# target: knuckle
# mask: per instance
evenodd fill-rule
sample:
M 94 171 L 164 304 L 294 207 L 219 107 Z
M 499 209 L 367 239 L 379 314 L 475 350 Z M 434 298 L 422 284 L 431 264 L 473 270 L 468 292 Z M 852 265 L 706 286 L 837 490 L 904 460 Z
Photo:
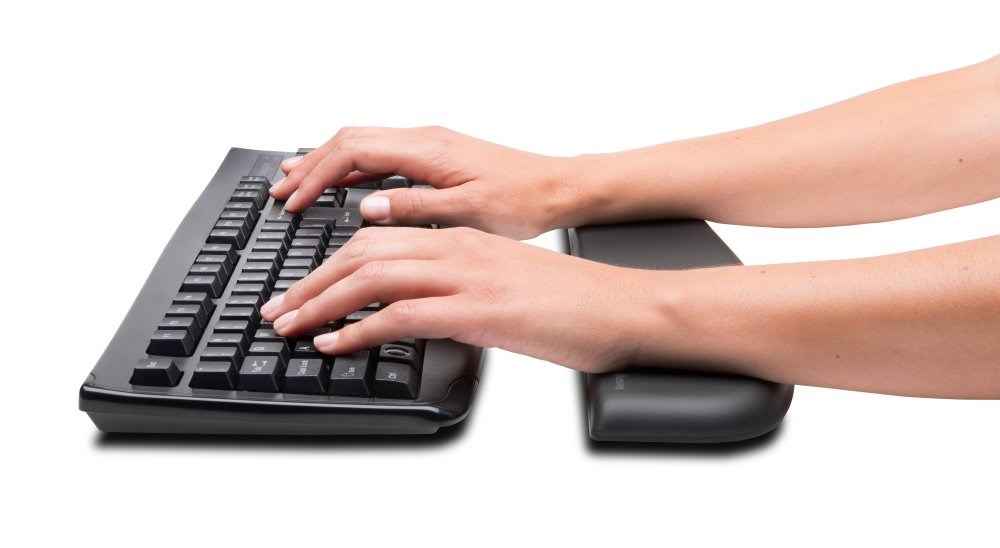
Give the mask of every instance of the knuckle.
M 385 308 L 382 312 L 385 316 L 385 320 L 391 324 L 396 325 L 410 325 L 417 321 L 419 314 L 419 309 L 415 304 L 409 301 L 398 301 Z
M 382 261 L 372 261 L 363 265 L 356 271 L 356 275 L 359 280 L 363 282 L 370 282 L 379 279 L 383 276 L 386 269 L 386 264 Z
M 366 227 L 357 232 L 338 253 L 351 262 L 359 261 L 365 256 L 368 249 L 374 236 L 371 227 Z
M 415 216 L 425 211 L 426 203 L 426 198 L 425 193 L 419 190 L 415 190 L 403 193 L 402 192 L 401 198 L 403 214 L 407 216 Z

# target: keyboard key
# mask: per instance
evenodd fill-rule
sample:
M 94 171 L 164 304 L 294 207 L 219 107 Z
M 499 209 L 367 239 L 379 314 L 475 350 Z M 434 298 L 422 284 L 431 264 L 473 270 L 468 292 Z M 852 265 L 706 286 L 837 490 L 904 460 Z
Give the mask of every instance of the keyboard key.
M 272 241 L 261 241 L 259 240 L 254 243 L 252 251 L 255 252 L 265 252 L 272 251 L 277 253 L 280 259 L 284 257 L 288 250 L 288 245 L 283 241 L 274 240 Z
M 243 265 L 243 273 L 260 272 L 265 273 L 269 275 L 271 280 L 276 279 L 279 270 L 277 262 L 258 262 L 248 262 Z
M 300 269 L 311 270 L 317 267 L 315 260 L 308 258 L 290 258 L 283 262 L 283 268 L 288 269 Z
M 210 233 L 207 241 L 211 243 L 225 243 L 233 245 L 238 249 L 242 249 L 246 243 L 246 236 L 240 229 L 213 229 Z
M 201 249 L 200 254 L 207 255 L 224 255 L 228 257 L 231 263 L 234 263 L 238 261 L 238 254 L 235 247 L 231 244 L 223 243 L 210 243 L 205 245 Z
M 329 393 L 334 395 L 367 397 L 371 395 L 371 380 L 372 376 L 371 357 L 371 351 L 364 350 L 349 354 L 334 357 L 332 369 L 330 374 Z
M 182 292 L 203 292 L 214 298 L 218 298 L 221 294 L 223 289 L 223 285 L 217 277 L 213 276 L 200 276 L 190 275 L 185 278 L 181 288 Z
M 232 390 L 236 388 L 237 380 L 237 370 L 235 365 L 227 361 L 201 361 L 194 369 L 190 383 L 191 388 L 206 388 L 213 389 Z
M 260 232 L 257 237 L 257 242 L 271 242 L 276 241 L 281 242 L 287 245 L 290 243 L 291 239 L 287 233 L 283 232 Z
M 232 195 L 230 199 L 235 202 L 249 202 L 255 204 L 258 209 L 264 206 L 266 202 L 266 197 L 255 190 L 236 190 Z
M 263 299 L 267 299 L 269 295 L 269 289 L 264 284 L 258 283 L 238 283 L 233 286 L 232 294 L 237 295 L 258 295 Z
M 220 314 L 220 318 L 223 320 L 245 320 L 253 324 L 258 322 L 260 318 L 259 314 L 256 308 L 252 307 L 245 307 L 226 305 Z M 254 297 L 252 294 L 250 297 Z
M 268 177 L 264 176 L 259 176 L 247 175 L 240 178 L 240 183 L 252 183 L 262 185 L 265 189 L 269 189 L 271 185 Z
M 196 341 L 190 332 L 183 330 L 158 330 L 154 332 L 146 351 L 147 354 L 151 355 L 172 356 L 176 357 L 192 355 L 196 345 Z
M 201 358 L 202 362 L 211 361 L 224 361 L 236 365 L 242 361 L 244 356 L 242 349 L 236 346 L 208 346 L 201 353 Z
M 363 320 L 375 313 L 377 311 L 369 310 L 359 310 L 351 313 L 344 319 L 346 323 L 351 323 Z
M 292 248 L 318 248 L 321 246 L 321 242 L 319 238 L 299 238 L 297 237 L 292 240 L 291 245 Z
M 249 340 L 251 333 L 251 326 L 249 321 L 231 320 L 219 320 L 215 326 L 215 331 L 218 333 L 242 333 L 245 338 Z
M 251 344 L 248 351 L 248 355 L 272 355 L 283 364 L 288 361 L 288 347 L 284 341 L 263 341 L 255 339 Z
M 248 211 L 252 222 L 256 224 L 258 217 L 258 207 L 253 202 L 239 202 L 231 201 L 224 205 L 224 210 L 235 211 Z
M 181 376 L 181 372 L 172 359 L 161 358 L 155 359 L 141 359 L 133 370 L 133 374 L 131 378 L 130 383 L 134 385 L 153 386 L 162 386 L 169 387 L 176 386 Z
M 316 394 L 326 394 L 329 381 L 330 367 L 328 363 L 322 359 L 294 359 L 289 362 L 285 373 L 284 390 L 287 393 Z
M 417 376 L 414 370 L 409 366 L 401 363 L 389 362 L 378 362 L 374 380 L 374 392 L 376 397 L 399 399 L 415 399 L 417 395 Z
M 246 357 L 239 371 L 238 384 L 238 389 L 245 390 L 267 392 L 277 392 L 281 390 L 282 380 L 282 375 L 285 369 L 283 363 L 279 361 L 277 356 L 255 355 Z
M 200 254 L 195 260 L 195 264 L 211 264 L 220 265 L 224 276 L 227 279 L 232 274 L 233 264 L 226 255 L 216 255 Z
M 244 239 L 248 238 L 254 227 L 248 222 L 250 219 L 229 219 L 221 218 L 215 223 L 215 228 L 222 229 L 236 229 L 241 231 Z
M 384 190 L 399 188 L 407 188 L 408 186 L 406 178 L 402 177 L 394 176 L 396 177 L 390 177 L 382 180 L 381 185 L 381 189 Z
M 303 278 L 309 274 L 309 270 L 305 269 L 296 269 L 284 268 L 279 271 L 278 278 L 279 280 L 283 279 L 296 280 Z
M 213 332 L 213 334 L 207 338 L 207 346 L 231 346 L 238 347 L 242 349 L 246 348 L 248 340 L 246 336 L 240 332 Z
M 295 342 L 292 353 L 294 358 L 322 358 L 326 356 L 316 349 L 311 339 L 303 339 Z
M 221 264 L 194 264 L 189 270 L 189 275 L 202 276 L 214 276 L 219 282 L 219 283 L 224 285 L 228 279 L 226 273 Z
M 226 306 L 243 307 L 252 307 L 259 312 L 260 307 L 264 304 L 263 298 L 259 295 L 245 294 L 243 295 L 231 295 L 226 302 Z
M 247 271 L 245 270 L 237 276 L 237 283 L 259 283 L 267 285 L 271 285 L 273 282 L 273 278 L 269 271 Z
M 158 325 L 158 328 L 164 330 L 184 330 L 191 334 L 194 340 L 199 339 L 202 331 L 201 327 L 196 321 L 194 317 L 188 316 L 165 316 Z
M 193 318 L 199 328 L 203 329 L 206 325 L 208 320 L 208 315 L 203 307 L 199 304 L 187 305 L 175 305 L 168 306 L 166 313 L 166 317 L 189 317 Z
M 319 261 L 321 257 L 318 250 L 310 248 L 293 248 L 288 250 L 286 258 L 300 258 L 311 259 L 314 261 Z

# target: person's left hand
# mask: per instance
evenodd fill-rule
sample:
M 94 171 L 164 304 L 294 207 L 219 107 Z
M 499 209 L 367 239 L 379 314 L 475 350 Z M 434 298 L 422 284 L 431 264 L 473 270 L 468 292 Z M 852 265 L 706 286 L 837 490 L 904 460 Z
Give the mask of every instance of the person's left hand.
M 329 354 L 343 354 L 404 338 L 448 338 L 483 347 L 498 347 L 589 372 L 601 372 L 623 367 L 634 357 L 655 318 L 650 294 L 657 284 L 648 277 L 654 272 L 615 267 L 568 256 L 468 228 L 428 229 L 393 227 L 364 228 L 320 267 L 262 308 L 262 314 L 282 336 L 293 336 L 336 320 L 377 301 L 391 304 L 363 320 L 315 338 L 316 349 Z

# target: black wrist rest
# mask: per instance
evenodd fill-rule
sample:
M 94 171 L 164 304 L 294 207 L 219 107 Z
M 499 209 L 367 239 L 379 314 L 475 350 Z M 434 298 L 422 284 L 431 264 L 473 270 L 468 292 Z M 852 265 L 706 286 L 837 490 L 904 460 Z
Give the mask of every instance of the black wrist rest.
M 671 369 L 628 367 L 618 372 L 603 374 L 585 374 L 585 392 L 590 438 L 599 441 L 663 442 L 684 443 L 715 443 L 745 440 L 770 432 L 780 424 L 791 403 L 794 386 L 736 375 L 684 370 L 682 364 L 671 364 Z M 672 270 L 743 264 L 705 221 L 683 219 L 571 228 L 566 231 L 568 252 L 577 257 L 624 267 L 661 270 Z

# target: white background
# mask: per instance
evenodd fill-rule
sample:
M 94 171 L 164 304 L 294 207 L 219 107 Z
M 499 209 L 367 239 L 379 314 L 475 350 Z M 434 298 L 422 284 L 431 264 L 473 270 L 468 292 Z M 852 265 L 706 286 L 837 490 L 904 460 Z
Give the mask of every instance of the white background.
M 97 546 L 302 545 L 472 545 L 502 543 L 621 546 L 676 544 L 885 545 L 996 545 L 1000 403 L 993 401 L 935 401 L 799 387 L 783 426 L 764 442 L 733 450 L 651 448 L 601 451 L 586 443 L 578 376 L 560 367 L 491 349 L 481 392 L 465 429 L 441 442 L 133 441 L 102 437 L 76 406 L 76 391 L 118 326 L 161 249 L 231 146 L 284 150 L 321 143 L 341 125 L 441 125 L 524 149 L 554 154 L 609 151 L 726 130 L 787 116 L 901 80 L 970 64 L 1000 53 L 994 2 L 898 3 L 685 2 L 679 8 L 641 4 L 527 3 L 271 3 L 16 2 L 0 7 L 0 109 L 6 197 L 2 225 L 3 439 L 0 543 L 9 546 L 65 541 Z M 774 230 L 718 226 L 720 233 L 748 264 L 883 254 L 1000 233 L 1000 204 L 996 201 L 918 219 L 844 229 Z M 555 245 L 552 234 L 537 243 Z

